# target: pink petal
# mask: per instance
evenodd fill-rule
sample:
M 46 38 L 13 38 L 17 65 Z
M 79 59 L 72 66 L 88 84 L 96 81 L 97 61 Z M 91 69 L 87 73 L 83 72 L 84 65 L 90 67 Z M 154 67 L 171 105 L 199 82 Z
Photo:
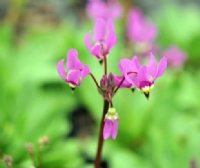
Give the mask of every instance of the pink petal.
M 90 73 L 89 68 L 86 64 L 85 66 L 84 64 L 83 69 L 81 75 L 83 80 L 87 75 L 91 74 Z
M 138 72 L 137 80 L 135 82 L 136 86 L 139 88 L 141 82 L 144 81 L 148 81 L 147 74 L 147 67 L 146 66 L 142 66 Z
M 68 82 L 76 86 L 80 85 L 82 81 L 81 76 L 81 74 L 79 70 L 70 70 L 72 71 L 68 71 L 67 78 L 67 82 Z
M 102 19 L 97 19 L 95 23 L 94 30 L 94 42 L 99 42 L 104 41 L 106 29 L 106 24 L 104 20 Z
M 153 54 L 151 52 L 150 55 L 150 62 L 148 66 L 147 65 L 147 70 L 148 76 L 153 76 L 151 77 L 155 78 L 157 71 L 157 63 Z
M 99 59 L 102 59 L 103 57 L 101 53 L 102 47 L 102 45 L 100 44 L 95 45 L 94 47 L 91 51 L 91 53 Z
M 57 65 L 57 71 L 60 76 L 63 80 L 66 80 L 66 73 L 64 67 L 64 59 L 63 59 L 59 61 Z
M 138 70 L 139 70 L 139 69 L 141 66 L 137 56 L 133 56 L 132 61 L 135 65 Z
M 116 34 L 113 32 L 111 32 L 107 34 L 106 39 L 106 52 L 105 50 L 106 54 L 109 53 L 110 49 L 113 48 L 114 45 L 116 44 L 117 40 Z
M 157 72 L 156 78 L 160 77 L 164 72 L 167 67 L 167 61 L 166 57 L 163 57 L 160 61 Z
M 121 82 L 124 77 L 125 76 L 113 75 L 115 83 L 115 86 L 118 87 L 118 86 Z M 121 85 L 120 88 L 129 88 L 133 85 L 125 80 L 124 81 Z
M 73 69 L 81 69 L 82 68 L 82 64 L 78 58 L 78 54 L 77 50 L 73 49 L 70 49 L 68 52 L 67 64 L 67 68 L 68 70 Z
M 117 119 L 115 120 L 114 120 L 112 128 L 112 139 L 116 139 L 118 131 L 118 121 L 120 120 Z
M 145 33 L 145 37 L 144 35 L 145 40 L 151 42 L 149 41 L 154 41 L 155 37 L 156 39 L 157 34 L 157 30 L 156 26 L 152 23 L 147 22 L 146 24 Z
M 107 25 L 108 23 L 108 33 L 105 40 L 106 46 L 106 53 L 109 53 L 109 50 L 116 44 L 117 40 L 116 34 L 115 34 L 113 21 L 110 19 L 109 18 Z
M 90 41 L 91 34 L 89 33 L 91 32 L 88 32 L 85 37 L 85 43 L 87 48 L 91 53 L 91 51 L 93 47 Z
M 121 59 L 119 65 L 119 67 L 121 71 L 125 77 L 125 78 L 129 83 L 133 84 L 133 80 L 136 76 L 136 74 L 138 70 L 136 67 L 136 66 L 133 62 L 128 59 L 124 58 L 125 59 Z
M 104 140 L 108 139 L 110 137 L 112 133 L 112 121 L 108 119 L 105 119 L 104 122 L 103 135 Z

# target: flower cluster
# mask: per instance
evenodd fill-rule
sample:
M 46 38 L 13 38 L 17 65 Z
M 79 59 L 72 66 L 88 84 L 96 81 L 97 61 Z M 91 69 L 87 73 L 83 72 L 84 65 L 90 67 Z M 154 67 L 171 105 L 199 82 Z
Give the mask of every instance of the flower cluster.
M 60 60 L 57 65 L 57 70 L 61 78 L 73 88 L 80 86 L 83 80 L 87 75 L 91 76 L 95 83 L 99 92 L 102 96 L 103 99 L 109 103 L 109 107 L 105 113 L 104 118 L 103 137 L 106 141 L 111 136 L 113 140 L 117 137 L 119 118 L 119 116 L 114 107 L 113 102 L 113 98 L 119 89 L 124 88 L 128 88 L 130 89 L 135 88 L 139 90 L 148 98 L 151 90 L 154 86 L 156 79 L 162 76 L 167 66 L 167 61 L 166 57 L 162 57 L 158 64 L 156 60 L 154 54 L 150 51 L 149 63 L 148 65 L 144 65 L 140 63 L 139 59 L 136 55 L 131 59 L 125 58 L 121 59 L 119 63 L 119 68 L 121 72 L 121 75 L 117 75 L 112 73 L 107 73 L 107 57 L 111 49 L 116 45 L 117 39 L 115 31 L 112 17 L 106 18 L 101 17 L 96 19 L 95 21 L 93 33 L 88 32 L 85 37 L 85 45 L 89 52 L 99 60 L 103 62 L 104 68 L 104 72 L 99 83 L 91 71 L 90 71 L 88 66 L 81 63 L 81 62 L 78 58 L 78 52 L 74 49 L 69 50 L 67 55 L 66 70 L 64 67 L 64 59 Z M 139 10 L 135 10 L 129 17 L 129 24 L 134 26 L 134 31 L 129 26 L 129 36 L 135 40 L 135 41 L 148 43 L 153 41 L 156 35 L 156 30 L 153 25 L 145 21 L 142 15 Z M 96 1 L 95 3 L 101 3 Z

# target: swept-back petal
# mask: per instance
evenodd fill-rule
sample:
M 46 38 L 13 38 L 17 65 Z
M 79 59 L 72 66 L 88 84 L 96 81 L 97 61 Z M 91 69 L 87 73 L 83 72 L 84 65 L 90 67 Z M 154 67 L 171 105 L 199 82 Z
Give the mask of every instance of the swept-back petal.
M 85 37 L 84 42 L 85 40 L 85 44 L 88 50 L 91 52 L 93 46 L 92 45 L 90 40 L 91 38 L 91 34 L 92 33 L 88 32 Z
M 155 78 L 157 78 L 161 76 L 164 72 L 167 67 L 167 58 L 166 57 L 162 57 L 162 59 L 161 59 L 159 64 L 158 67 L 157 73 Z
M 154 53 L 150 53 L 150 61 L 148 66 L 147 67 L 147 72 L 148 74 L 147 75 L 152 77 L 154 79 L 156 77 L 157 71 L 157 63 L 155 58 L 153 54 Z
M 118 126 L 119 120 L 117 119 L 115 120 L 114 121 L 112 127 L 112 139 L 116 139 L 118 131 Z
M 126 58 L 122 59 L 121 59 L 119 64 L 119 68 L 123 74 L 127 82 L 132 83 L 130 84 L 134 84 L 134 83 L 137 73 L 138 70 L 136 66 L 133 62 Z
M 67 68 L 68 70 L 73 69 L 81 69 L 82 68 L 82 64 L 78 58 L 78 54 L 77 50 L 73 49 L 70 49 L 68 52 L 67 64 Z
M 57 71 L 60 76 L 63 80 L 66 80 L 66 73 L 64 67 L 64 59 L 63 59 L 59 61 L 57 65 Z
M 84 64 L 83 69 L 81 73 L 82 79 L 83 79 L 88 75 L 90 74 L 90 71 L 88 66 L 86 64 L 85 66 Z
M 93 39 L 94 37 L 94 42 L 96 42 L 103 41 L 105 37 L 106 29 L 106 23 L 103 19 L 99 18 L 95 21 L 94 30 L 94 35 Z
M 133 56 L 132 61 L 135 65 L 138 70 L 139 70 L 139 69 L 141 66 L 139 60 L 137 56 Z
M 113 74 L 115 85 L 115 87 L 118 87 L 120 83 L 121 83 L 124 78 L 124 76 L 114 75 Z M 120 87 L 121 88 L 129 88 L 133 85 L 132 84 L 128 82 L 125 80 L 124 80 Z
M 81 83 L 81 74 L 80 70 L 70 70 L 72 71 L 68 71 L 67 78 L 67 82 L 68 82 L 76 86 L 80 85 Z
M 117 38 L 115 32 L 113 31 L 114 32 L 109 32 L 106 37 L 106 51 L 105 51 L 107 55 L 112 47 L 113 49 L 113 47 L 116 43 L 117 42 Z
M 104 140 L 108 139 L 110 137 L 112 133 L 112 121 L 108 119 L 105 119 L 104 122 L 103 135 Z
M 106 46 L 106 52 L 105 50 L 106 54 L 110 52 L 108 51 L 115 45 L 117 41 L 117 37 L 115 33 L 113 21 L 110 19 L 107 21 L 108 32 L 105 40 Z
M 147 67 L 146 66 L 142 66 L 139 70 L 138 72 L 137 79 L 135 83 L 138 88 L 140 88 L 140 83 L 143 81 L 148 81 L 147 76 Z
M 95 45 L 91 51 L 91 53 L 99 59 L 102 59 L 103 57 L 101 53 L 102 47 L 104 47 L 100 44 L 96 44 L 98 45 Z

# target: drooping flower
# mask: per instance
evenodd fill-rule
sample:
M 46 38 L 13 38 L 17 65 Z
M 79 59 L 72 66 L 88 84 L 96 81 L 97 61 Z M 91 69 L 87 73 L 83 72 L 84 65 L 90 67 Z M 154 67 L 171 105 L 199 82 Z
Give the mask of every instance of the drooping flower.
M 134 43 L 135 47 L 135 51 L 136 49 L 137 53 L 144 54 L 155 51 L 156 49 L 155 45 L 153 43 L 157 35 L 157 31 L 156 26 L 152 23 L 146 20 L 142 12 L 139 8 L 133 8 L 129 13 L 127 23 L 127 35 L 129 40 Z
M 112 137 L 112 139 L 116 139 L 118 131 L 118 126 L 119 120 L 118 115 L 115 108 L 111 107 L 110 107 L 105 117 L 104 121 L 103 136 L 104 140 L 109 139 L 107 138 Z
M 86 34 L 85 39 L 85 43 L 87 48 L 91 53 L 93 55 L 100 60 L 108 54 L 110 50 L 116 43 L 117 39 L 115 34 L 113 22 L 110 20 L 106 21 L 102 19 L 97 19 L 95 22 L 94 28 L 93 39 L 93 43 L 91 43 L 91 33 L 89 32 Z
M 150 61 L 148 66 L 146 66 L 140 65 L 140 64 L 136 56 L 132 58 L 132 60 L 125 59 L 127 60 L 122 59 L 120 62 L 119 67 L 123 74 L 125 78 L 128 82 L 132 84 L 132 86 L 137 88 L 143 92 L 141 93 L 144 93 L 146 97 L 148 97 L 150 92 L 154 86 L 154 84 L 155 80 L 161 76 L 164 72 L 167 66 L 167 61 L 166 57 L 161 58 L 160 62 L 158 65 L 153 54 L 151 52 L 150 57 Z M 133 72 L 137 72 L 133 74 L 135 75 L 129 75 Z
M 128 37 L 135 42 L 151 42 L 155 39 L 157 34 L 157 30 L 154 24 L 147 21 L 146 20 L 142 12 L 139 8 L 135 8 L 131 10 L 128 16 L 127 29 Z
M 164 51 L 162 55 L 166 57 L 169 65 L 171 65 L 172 68 L 180 68 L 184 63 L 186 59 L 186 56 L 184 52 L 183 52 L 178 48 L 174 46 L 169 47 L 167 50 Z
M 67 56 L 66 69 L 64 67 L 64 59 L 60 60 L 57 65 L 57 69 L 58 73 L 63 80 L 67 82 L 70 86 L 72 88 L 73 88 L 80 85 L 85 77 L 90 74 L 90 73 L 89 69 L 87 65 L 82 64 L 78 58 L 78 54 L 77 50 L 73 49 L 70 49 L 68 52 Z
M 121 16 L 122 12 L 122 6 L 116 1 L 118 0 L 109 0 L 106 2 L 102 0 L 89 0 L 87 4 L 86 9 L 88 16 L 93 19 L 101 18 L 105 20 L 111 19 L 113 20 L 117 19 Z

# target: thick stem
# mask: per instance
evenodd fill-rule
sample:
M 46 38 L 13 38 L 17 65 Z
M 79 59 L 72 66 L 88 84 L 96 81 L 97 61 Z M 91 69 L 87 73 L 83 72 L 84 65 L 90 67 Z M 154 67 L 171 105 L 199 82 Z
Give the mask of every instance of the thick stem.
M 103 146 L 104 139 L 103 141 L 103 133 L 104 119 L 109 107 L 109 102 L 106 100 L 104 100 L 103 112 L 101 122 L 99 136 L 98 145 L 96 155 L 95 164 L 95 168 L 100 168 L 101 159 L 101 155 Z

